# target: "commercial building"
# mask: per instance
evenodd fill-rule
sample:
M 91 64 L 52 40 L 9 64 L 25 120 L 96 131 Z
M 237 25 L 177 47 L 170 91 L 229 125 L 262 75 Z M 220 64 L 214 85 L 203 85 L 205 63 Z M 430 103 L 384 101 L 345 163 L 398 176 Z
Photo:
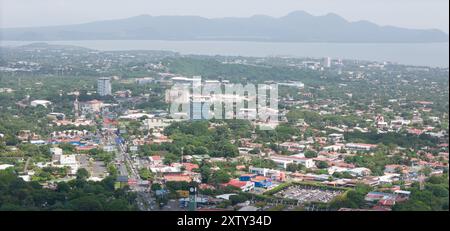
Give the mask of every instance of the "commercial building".
M 97 82 L 97 93 L 101 96 L 105 96 L 112 95 L 111 80 L 112 79 L 105 77 L 101 77 L 103 78 L 99 78 Z
M 269 158 L 274 161 L 280 168 L 282 168 L 286 169 L 289 164 L 294 164 L 292 163 L 299 164 L 300 164 L 306 167 L 307 168 L 311 168 L 315 167 L 315 164 L 313 160 L 312 159 L 304 158 L 293 156 L 273 156 Z
M 326 57 L 324 58 L 323 58 L 322 62 L 322 66 L 326 68 L 330 68 L 331 66 L 331 59 L 330 57 Z

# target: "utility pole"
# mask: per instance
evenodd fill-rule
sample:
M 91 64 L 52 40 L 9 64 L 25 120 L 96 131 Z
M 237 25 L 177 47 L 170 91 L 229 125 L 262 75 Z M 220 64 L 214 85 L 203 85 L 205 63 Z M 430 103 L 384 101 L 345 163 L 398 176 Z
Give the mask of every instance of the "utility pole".
M 424 184 L 425 178 L 424 174 L 422 173 L 419 177 L 419 186 L 420 190 L 424 190 L 425 188 Z
M 184 163 L 184 147 L 182 147 L 181 150 L 181 164 Z

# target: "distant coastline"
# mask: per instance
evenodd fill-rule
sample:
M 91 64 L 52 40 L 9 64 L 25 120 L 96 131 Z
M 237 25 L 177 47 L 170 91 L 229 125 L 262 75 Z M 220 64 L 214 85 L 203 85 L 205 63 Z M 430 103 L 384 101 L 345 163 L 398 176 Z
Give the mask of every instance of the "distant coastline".
M 319 43 L 307 42 L 309 43 L 246 41 L 178 41 L 156 40 L 88 40 L 66 41 L 16 41 L 0 40 L 0 46 L 20 46 L 38 42 L 42 42 L 59 45 L 73 45 L 92 49 L 105 51 L 130 50 L 162 50 L 178 52 L 182 54 L 205 55 L 241 56 L 254 57 L 282 56 L 302 58 L 303 57 L 326 57 L 346 59 L 376 61 L 387 61 L 401 64 L 417 66 L 424 66 L 448 68 L 449 62 L 449 43 Z

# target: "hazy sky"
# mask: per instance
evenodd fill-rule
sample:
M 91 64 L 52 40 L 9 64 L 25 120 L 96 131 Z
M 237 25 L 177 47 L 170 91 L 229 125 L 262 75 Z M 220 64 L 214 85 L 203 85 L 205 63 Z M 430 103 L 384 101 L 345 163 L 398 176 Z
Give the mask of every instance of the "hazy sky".
M 155 15 L 196 15 L 210 18 L 219 17 L 246 17 L 257 14 L 263 14 L 278 17 L 283 16 L 295 10 L 303 10 L 315 15 L 321 15 L 332 12 L 338 14 L 351 21 L 368 20 L 381 25 L 391 25 L 412 28 L 435 28 L 440 29 L 448 33 L 449 29 L 449 0 L 444 0 L 0 0 L 0 27 L 16 27 L 73 24 L 108 19 L 124 18 L 144 14 Z

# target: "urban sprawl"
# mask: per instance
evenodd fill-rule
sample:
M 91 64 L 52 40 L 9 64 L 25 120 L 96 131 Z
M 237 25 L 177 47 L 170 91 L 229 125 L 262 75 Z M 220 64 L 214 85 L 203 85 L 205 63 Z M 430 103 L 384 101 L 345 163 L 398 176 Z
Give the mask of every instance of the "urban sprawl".
M 449 68 L 407 66 L 388 62 L 361 61 L 324 58 L 194 56 L 162 51 L 101 51 L 69 46 L 61 46 L 38 43 L 19 47 L 2 47 L 0 59 L 0 210 L 57 210 L 226 211 L 359 211 L 448 210 L 448 122 Z M 277 121 L 256 118 L 238 119 L 252 110 L 244 108 L 249 96 L 221 95 L 220 99 L 188 93 L 190 113 L 179 112 L 176 119 L 170 109 L 173 98 L 181 95 L 171 87 L 178 84 L 190 86 L 196 81 L 221 86 L 229 84 L 276 84 L 278 88 L 277 108 L 269 108 Z M 234 105 L 224 120 L 210 115 L 214 100 L 229 101 Z

